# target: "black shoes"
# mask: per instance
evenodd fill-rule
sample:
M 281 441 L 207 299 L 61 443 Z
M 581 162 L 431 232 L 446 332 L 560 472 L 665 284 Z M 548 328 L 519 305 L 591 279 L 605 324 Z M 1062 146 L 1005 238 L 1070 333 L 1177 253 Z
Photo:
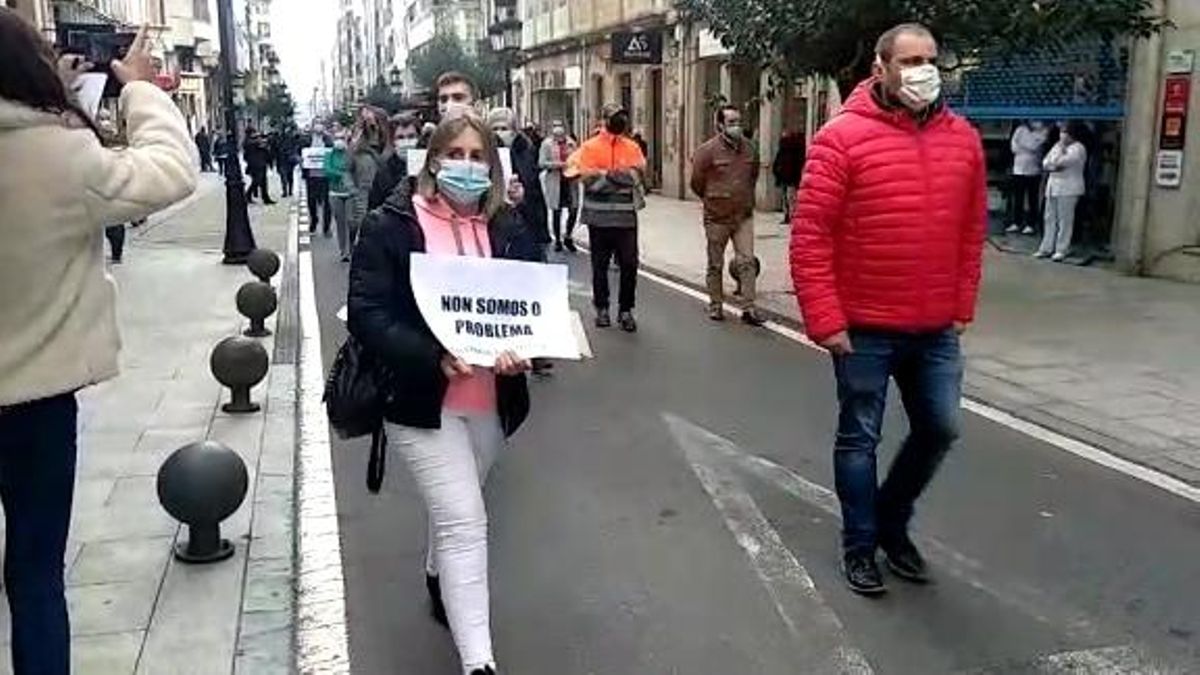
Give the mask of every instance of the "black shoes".
M 495 675 L 495 670 L 490 666 L 485 666 L 484 668 L 474 669 L 471 673 L 471 675 Z
M 596 313 L 595 322 L 596 327 L 601 328 L 609 328 L 612 324 L 611 318 L 609 310 L 605 308 L 606 309 L 597 309 Z
M 622 330 L 628 333 L 633 333 L 637 332 L 637 323 L 632 313 L 628 311 L 619 312 L 618 321 Z
M 883 550 L 888 568 L 899 577 L 914 583 L 925 583 L 929 580 L 928 569 L 925 561 L 911 540 L 907 535 L 901 535 L 897 537 L 881 540 L 880 546 Z
M 563 243 L 560 241 L 556 241 L 554 244 L 554 251 L 559 253 L 563 252 L 564 248 L 563 247 Z
M 745 324 L 754 327 L 761 327 L 765 325 L 766 321 L 759 315 L 756 312 L 747 310 L 741 314 L 741 321 Z
M 848 586 L 855 592 L 867 596 L 877 596 L 887 591 L 873 553 L 862 553 L 850 552 L 843 555 L 842 570 Z
M 725 314 L 723 308 L 720 304 L 710 304 L 708 311 L 708 316 L 712 321 L 721 322 L 725 320 Z
M 426 585 L 431 605 L 430 609 L 432 618 L 445 628 L 449 628 L 448 620 L 444 604 L 441 597 L 440 588 L 439 577 L 426 574 Z
M 577 253 L 577 247 L 574 240 L 570 238 L 565 240 L 564 245 L 567 251 L 571 253 Z

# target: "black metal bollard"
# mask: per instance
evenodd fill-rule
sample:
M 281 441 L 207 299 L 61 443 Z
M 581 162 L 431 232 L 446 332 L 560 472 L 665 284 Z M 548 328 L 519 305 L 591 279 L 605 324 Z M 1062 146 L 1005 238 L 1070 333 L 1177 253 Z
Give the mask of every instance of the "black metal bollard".
M 210 368 L 215 378 L 223 385 L 231 389 L 231 401 L 222 407 L 225 412 L 237 414 L 257 412 L 262 408 L 250 400 L 250 389 L 260 382 L 268 371 L 269 362 L 266 350 L 258 341 L 240 336 L 233 336 L 224 339 L 215 346 L 210 358 Z
M 264 320 L 276 311 L 278 302 L 275 290 L 270 284 L 264 281 L 251 281 L 243 285 L 239 290 L 236 296 L 236 304 L 239 312 L 251 321 L 250 327 L 243 333 L 245 336 L 257 338 L 271 336 L 271 331 L 265 327 Z
M 263 282 L 269 282 L 272 277 L 279 271 L 281 264 L 279 256 L 274 252 L 268 249 L 257 249 L 249 254 L 247 261 L 247 266 L 250 271 Z
M 225 560 L 234 554 L 234 544 L 221 537 L 220 523 L 240 508 L 248 489 L 248 474 L 244 462 L 238 454 L 224 445 L 211 441 L 204 441 L 183 446 L 171 455 L 160 468 L 157 478 L 157 491 L 160 503 L 171 516 L 188 526 L 188 540 L 175 544 L 174 555 L 183 562 L 201 564 Z

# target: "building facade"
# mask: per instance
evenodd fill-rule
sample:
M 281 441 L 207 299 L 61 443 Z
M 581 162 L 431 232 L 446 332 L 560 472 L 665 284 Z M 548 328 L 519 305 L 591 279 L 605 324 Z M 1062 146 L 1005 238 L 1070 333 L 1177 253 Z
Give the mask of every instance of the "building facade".
M 782 198 L 771 177 L 769 168 L 783 130 L 813 133 L 837 104 L 836 91 L 829 82 L 810 80 L 777 87 L 761 70 L 735 64 L 731 54 L 701 25 L 681 21 L 670 0 L 521 0 L 517 8 L 523 24 L 523 65 L 514 75 L 518 113 L 526 120 L 546 128 L 555 119 L 561 120 L 577 135 L 585 136 L 592 132 L 604 103 L 618 102 L 629 110 L 633 126 L 647 142 L 650 185 L 668 197 L 694 199 L 688 189 L 693 151 L 714 134 L 714 112 L 724 102 L 741 107 L 761 154 L 758 208 L 777 209 Z
M 1196 56 L 1200 51 L 1200 3 L 1183 0 L 1156 0 L 1155 7 L 1175 24 L 1175 28 L 1162 35 L 1134 44 L 1131 59 L 1127 111 L 1121 149 L 1120 181 L 1117 193 L 1113 247 L 1118 268 L 1129 274 L 1156 276 L 1200 283 L 1200 192 L 1200 99 L 1200 87 L 1196 75 Z

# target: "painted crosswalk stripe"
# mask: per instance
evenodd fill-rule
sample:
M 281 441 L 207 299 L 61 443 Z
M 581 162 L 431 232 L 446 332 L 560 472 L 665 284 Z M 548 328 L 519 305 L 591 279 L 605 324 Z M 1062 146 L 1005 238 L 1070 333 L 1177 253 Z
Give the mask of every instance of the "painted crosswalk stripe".
M 778 613 L 793 636 L 799 653 L 795 672 L 867 675 L 873 672 L 864 655 L 850 643 L 840 620 L 824 601 L 806 569 L 786 546 L 725 462 L 711 448 L 726 441 L 674 415 L 664 413 L 663 417 L 696 476 L 721 514 L 727 527 L 749 558 L 755 571 L 771 598 Z

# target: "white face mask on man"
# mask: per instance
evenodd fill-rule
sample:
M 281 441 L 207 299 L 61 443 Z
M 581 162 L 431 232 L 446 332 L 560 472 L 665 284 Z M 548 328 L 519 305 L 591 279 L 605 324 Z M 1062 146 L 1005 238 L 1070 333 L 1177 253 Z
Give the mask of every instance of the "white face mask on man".
M 906 105 L 915 110 L 922 110 L 938 100 L 941 92 L 941 83 L 940 72 L 936 65 L 930 64 L 910 67 L 901 69 L 901 91 L 905 94 L 901 98 Z

